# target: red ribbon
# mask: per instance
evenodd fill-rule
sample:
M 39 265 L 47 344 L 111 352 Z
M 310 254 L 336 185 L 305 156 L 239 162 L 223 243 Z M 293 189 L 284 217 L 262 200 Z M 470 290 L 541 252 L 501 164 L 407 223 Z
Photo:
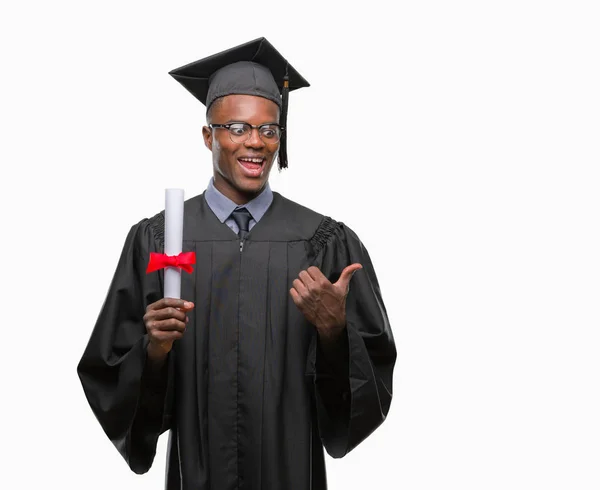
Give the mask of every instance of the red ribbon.
M 191 265 L 196 263 L 196 259 L 195 252 L 186 252 L 173 256 L 169 256 L 165 254 L 150 252 L 150 260 L 146 272 L 148 273 L 167 267 L 177 267 L 184 270 L 190 274 L 193 270 Z

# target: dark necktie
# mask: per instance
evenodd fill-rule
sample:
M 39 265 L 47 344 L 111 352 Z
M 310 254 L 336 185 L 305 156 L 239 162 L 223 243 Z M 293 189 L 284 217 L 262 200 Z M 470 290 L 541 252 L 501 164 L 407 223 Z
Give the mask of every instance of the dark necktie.
M 249 224 L 251 217 L 249 211 L 245 208 L 240 208 L 232 211 L 232 216 L 238 226 L 239 230 L 238 236 L 243 240 L 245 239 L 248 234 L 249 230 Z

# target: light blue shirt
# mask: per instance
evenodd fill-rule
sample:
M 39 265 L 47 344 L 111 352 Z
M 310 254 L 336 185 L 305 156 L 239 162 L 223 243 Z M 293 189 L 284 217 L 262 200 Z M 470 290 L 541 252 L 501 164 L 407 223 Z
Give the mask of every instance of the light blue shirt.
M 218 191 L 214 185 L 214 178 L 211 178 L 205 192 L 205 199 L 210 208 L 221 222 L 227 224 L 234 233 L 238 234 L 239 230 L 236 222 L 230 215 L 235 209 L 245 207 L 249 212 L 251 216 L 249 224 L 249 230 L 252 230 L 253 226 L 259 221 L 269 208 L 273 200 L 273 194 L 268 182 L 266 184 L 262 192 L 252 200 L 243 205 L 238 205 L 234 202 Z

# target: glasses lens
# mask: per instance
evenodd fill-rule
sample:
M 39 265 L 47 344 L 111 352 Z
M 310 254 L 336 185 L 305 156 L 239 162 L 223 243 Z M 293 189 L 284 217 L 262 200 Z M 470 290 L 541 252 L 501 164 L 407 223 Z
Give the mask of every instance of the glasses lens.
M 264 142 L 269 143 L 277 143 L 280 138 L 280 128 L 275 125 L 266 125 L 260 127 L 259 132 L 261 138 Z
M 235 123 L 230 125 L 229 130 L 230 135 L 231 139 L 234 143 L 241 143 L 245 142 L 248 138 L 252 129 L 249 125 L 242 123 Z

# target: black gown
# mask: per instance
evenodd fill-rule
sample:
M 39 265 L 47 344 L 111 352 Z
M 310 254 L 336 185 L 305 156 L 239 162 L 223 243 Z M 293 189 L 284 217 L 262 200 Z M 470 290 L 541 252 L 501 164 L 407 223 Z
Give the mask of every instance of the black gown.
M 170 429 L 166 473 L 166 489 L 201 490 L 316 490 L 327 489 L 323 446 L 333 458 L 343 457 L 382 424 L 390 408 L 396 349 L 370 256 L 354 232 L 344 225 L 293 202 L 274 192 L 272 205 L 250 232 L 241 250 L 239 237 L 213 214 L 202 194 L 185 202 L 183 251 L 195 251 L 197 259 L 192 275 L 182 271 L 181 298 L 195 302 L 184 337 L 175 343 L 162 372 L 154 373 L 146 359 L 147 336 L 143 322 L 146 306 L 163 297 L 163 271 L 145 274 L 150 252 L 163 252 L 164 212 L 142 221 L 130 230 L 106 299 L 77 370 L 90 406 L 106 433 L 135 473 L 147 473 L 153 462 L 159 435 Z M 333 358 L 322 353 L 316 331 L 294 304 L 288 291 L 300 271 L 314 264 L 334 283 L 347 265 L 356 262 L 363 264 L 351 280 L 346 307 L 347 327 L 342 338 L 344 356 Z

